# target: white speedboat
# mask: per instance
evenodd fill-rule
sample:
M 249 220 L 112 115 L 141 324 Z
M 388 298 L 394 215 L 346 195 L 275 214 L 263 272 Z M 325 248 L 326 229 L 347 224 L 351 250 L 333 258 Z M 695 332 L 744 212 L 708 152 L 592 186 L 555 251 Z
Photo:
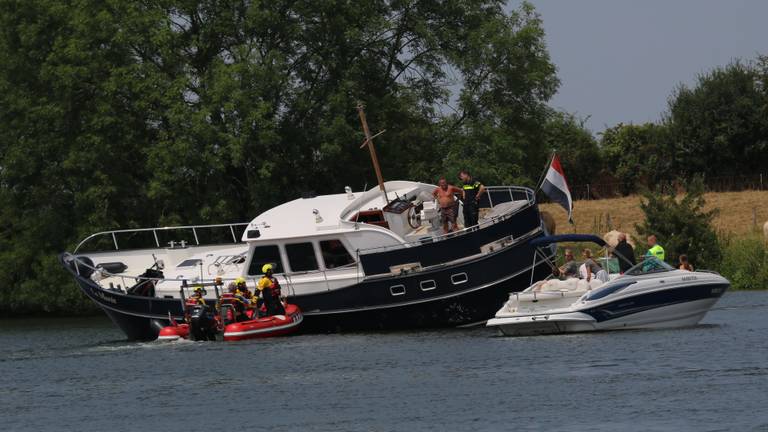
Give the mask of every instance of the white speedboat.
M 607 330 L 668 328 L 692 326 L 697 324 L 730 286 L 729 281 L 715 272 L 705 271 L 690 272 L 676 269 L 652 256 L 637 264 L 622 275 L 614 275 L 605 282 L 595 279 L 588 283 L 578 279 L 540 281 L 521 292 L 511 294 L 509 299 L 486 326 L 499 328 L 504 335 L 515 336 L 596 331 Z M 569 241 L 566 236 L 550 236 L 537 239 L 532 242 L 539 246 L 559 241 Z M 588 236 L 596 243 L 606 245 L 599 237 Z

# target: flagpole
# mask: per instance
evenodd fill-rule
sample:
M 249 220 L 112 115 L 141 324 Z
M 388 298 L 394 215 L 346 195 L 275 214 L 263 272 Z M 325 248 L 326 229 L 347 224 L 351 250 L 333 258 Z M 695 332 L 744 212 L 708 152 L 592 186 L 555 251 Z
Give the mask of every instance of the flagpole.
M 553 152 L 546 165 L 545 166 L 544 170 L 539 179 L 537 182 L 536 192 L 538 192 L 541 188 L 542 183 L 543 185 L 543 181 L 556 155 L 556 152 Z

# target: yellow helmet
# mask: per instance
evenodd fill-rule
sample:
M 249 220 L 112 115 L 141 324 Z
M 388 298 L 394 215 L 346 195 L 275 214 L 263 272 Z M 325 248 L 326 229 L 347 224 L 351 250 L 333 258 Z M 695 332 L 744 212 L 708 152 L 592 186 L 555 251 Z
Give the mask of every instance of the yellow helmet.
M 246 284 L 246 282 L 245 278 L 241 277 L 237 277 L 239 278 L 236 278 L 234 282 L 235 282 L 236 285 Z
M 202 285 L 197 285 L 194 287 L 194 291 L 196 292 L 204 290 L 203 289 Z
M 273 270 L 273 268 L 272 264 L 264 264 L 262 268 L 262 273 L 266 273 Z

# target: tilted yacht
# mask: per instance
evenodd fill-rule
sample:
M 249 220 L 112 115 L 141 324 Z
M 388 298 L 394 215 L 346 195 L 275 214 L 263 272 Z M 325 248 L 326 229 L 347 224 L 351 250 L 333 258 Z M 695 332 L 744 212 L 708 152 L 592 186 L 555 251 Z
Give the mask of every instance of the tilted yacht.
M 459 216 L 460 231 L 444 234 L 432 194 L 436 185 L 407 181 L 390 181 L 364 192 L 353 193 L 348 187 L 344 193 L 295 199 L 264 212 L 249 223 L 111 231 L 93 234 L 81 242 L 73 252 L 61 254 L 60 261 L 71 273 L 84 293 L 101 307 L 130 339 L 154 339 L 163 326 L 183 319 L 183 302 L 193 285 L 206 285 L 207 299 L 213 305 L 223 285 L 237 277 L 245 277 L 252 291 L 265 263 L 272 264 L 284 295 L 304 313 L 303 330 L 332 331 L 351 329 L 382 329 L 464 325 L 486 321 L 511 292 L 527 287 L 531 279 L 540 279 L 549 273 L 551 255 L 536 256 L 529 241 L 546 234 L 532 189 L 512 186 L 488 187 L 481 201 L 480 224 L 465 228 Z

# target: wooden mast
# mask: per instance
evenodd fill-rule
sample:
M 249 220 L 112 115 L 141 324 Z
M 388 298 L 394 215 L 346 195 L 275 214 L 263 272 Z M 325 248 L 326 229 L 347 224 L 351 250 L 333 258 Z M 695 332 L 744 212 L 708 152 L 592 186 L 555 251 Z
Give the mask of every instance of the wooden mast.
M 365 140 L 360 147 L 361 148 L 368 146 L 380 189 L 383 194 L 386 203 L 389 203 L 382 174 L 373 142 L 373 138 L 382 134 L 384 131 L 379 132 L 374 136 L 371 135 L 367 122 L 362 102 L 358 102 L 357 108 L 365 136 Z

